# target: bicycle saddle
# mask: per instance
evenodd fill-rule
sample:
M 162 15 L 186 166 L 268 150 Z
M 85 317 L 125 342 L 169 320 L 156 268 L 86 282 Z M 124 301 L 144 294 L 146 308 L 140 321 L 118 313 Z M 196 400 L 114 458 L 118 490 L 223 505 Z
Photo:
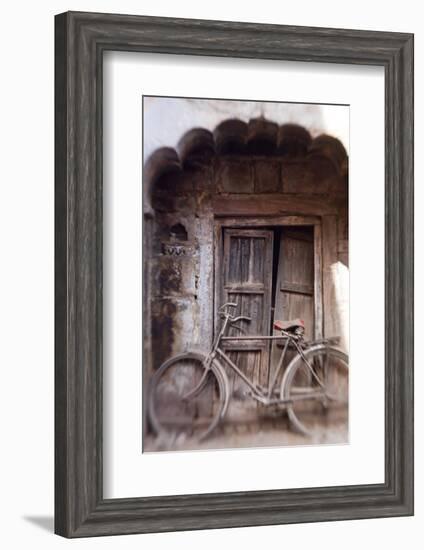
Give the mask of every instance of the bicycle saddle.
M 304 320 L 300 319 L 294 319 L 292 320 L 283 321 L 281 320 L 275 320 L 274 323 L 274 328 L 278 330 L 290 331 L 294 331 L 298 328 L 305 328 Z

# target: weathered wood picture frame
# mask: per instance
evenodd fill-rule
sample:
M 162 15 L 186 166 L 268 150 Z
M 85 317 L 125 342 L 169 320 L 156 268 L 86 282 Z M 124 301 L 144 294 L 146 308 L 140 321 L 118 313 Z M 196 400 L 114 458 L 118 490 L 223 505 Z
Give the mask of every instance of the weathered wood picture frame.
M 55 300 L 55 532 L 66 537 L 77 537 L 306 522 L 413 515 L 413 35 L 400 33 L 314 28 L 134 16 L 68 12 L 56 16 L 55 26 Z M 119 499 L 103 499 L 102 416 L 102 102 L 102 55 L 107 50 L 114 50 L 350 64 L 376 65 L 384 67 L 385 75 L 385 454 L 385 482 L 381 484 Z

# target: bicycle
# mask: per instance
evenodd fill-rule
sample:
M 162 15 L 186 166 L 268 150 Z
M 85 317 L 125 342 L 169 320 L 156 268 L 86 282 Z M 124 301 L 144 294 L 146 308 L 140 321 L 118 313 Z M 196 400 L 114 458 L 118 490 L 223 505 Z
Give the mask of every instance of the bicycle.
M 305 324 L 299 319 L 288 321 L 274 321 L 274 327 L 282 334 L 275 336 L 227 336 L 229 328 L 234 327 L 244 332 L 236 323 L 250 322 L 252 318 L 242 315 L 233 317 L 228 311 L 239 306 L 235 303 L 229 302 L 219 308 L 219 316 L 223 321 L 208 354 L 188 352 L 176 356 L 164 362 L 153 375 L 148 394 L 148 416 L 154 432 L 158 435 L 177 436 L 183 434 L 196 437 L 199 441 L 207 438 L 224 418 L 231 398 L 225 364 L 249 387 L 251 397 L 266 406 L 276 406 L 286 410 L 292 427 L 298 432 L 309 437 L 332 422 L 347 422 L 348 406 L 348 356 L 335 346 L 339 339 L 316 340 L 308 343 L 304 339 Z M 252 382 L 230 358 L 220 344 L 230 341 L 250 340 L 283 341 L 278 364 L 266 387 Z M 286 367 L 279 389 L 277 383 L 289 347 L 297 352 Z

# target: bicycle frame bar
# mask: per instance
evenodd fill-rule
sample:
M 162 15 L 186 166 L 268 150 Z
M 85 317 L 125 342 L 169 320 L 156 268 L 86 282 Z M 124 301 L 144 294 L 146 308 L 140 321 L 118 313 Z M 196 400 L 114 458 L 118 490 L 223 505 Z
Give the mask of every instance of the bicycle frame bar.
M 289 335 L 285 336 L 266 336 L 254 337 L 249 336 L 245 337 L 224 337 L 225 332 L 228 325 L 229 320 L 227 317 L 213 345 L 212 351 L 209 357 L 211 362 L 217 354 L 232 370 L 234 370 L 257 396 L 270 398 L 280 372 L 282 368 L 288 347 L 291 342 L 295 343 L 296 347 L 298 347 L 294 341 Z M 248 340 L 246 339 L 277 340 L 284 340 L 286 341 L 275 372 L 272 381 L 264 391 L 261 387 L 256 386 L 237 366 L 220 347 L 221 340 L 229 341 Z
M 218 354 L 220 358 L 224 360 L 227 364 L 231 368 L 240 376 L 251 389 L 254 393 L 258 395 L 263 396 L 262 391 L 254 385 L 252 381 L 247 378 L 246 376 L 237 366 L 226 354 L 226 353 L 218 347 L 216 350 L 216 354 Z
M 321 387 L 323 386 L 307 359 L 301 347 L 293 336 L 287 333 L 280 336 L 246 336 L 232 337 L 224 336 L 230 320 L 230 316 L 226 315 L 222 326 L 213 343 L 212 348 L 205 361 L 205 374 L 208 372 L 213 361 L 217 355 L 244 381 L 257 397 L 270 399 L 278 378 L 280 372 L 283 366 L 284 361 L 290 342 L 294 346 L 313 376 Z M 285 340 L 285 344 L 276 369 L 268 386 L 264 388 L 255 385 L 238 367 L 228 356 L 225 351 L 220 348 L 221 341 L 239 341 L 242 340 Z M 201 389 L 204 379 L 203 376 L 198 385 L 189 393 L 192 395 Z
M 283 364 L 289 344 L 291 339 L 287 338 L 276 369 L 275 370 L 273 377 L 268 387 L 268 397 L 270 398 L 275 385 L 279 374 L 282 368 Z

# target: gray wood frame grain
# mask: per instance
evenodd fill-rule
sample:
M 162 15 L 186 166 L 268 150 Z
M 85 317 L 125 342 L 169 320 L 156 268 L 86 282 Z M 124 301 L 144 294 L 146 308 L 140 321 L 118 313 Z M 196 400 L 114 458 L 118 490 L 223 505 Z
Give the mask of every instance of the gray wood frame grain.
M 55 263 L 56 321 L 55 344 L 55 531 L 60 535 L 72 537 L 289 523 L 409 515 L 413 514 L 413 35 L 387 32 L 362 31 L 83 13 L 66 13 L 56 16 L 55 191 Z M 379 65 L 385 68 L 385 149 L 386 159 L 385 194 L 385 419 L 385 483 L 368 485 L 105 500 L 102 495 L 102 55 L 105 50 L 121 50 L 354 64 Z

